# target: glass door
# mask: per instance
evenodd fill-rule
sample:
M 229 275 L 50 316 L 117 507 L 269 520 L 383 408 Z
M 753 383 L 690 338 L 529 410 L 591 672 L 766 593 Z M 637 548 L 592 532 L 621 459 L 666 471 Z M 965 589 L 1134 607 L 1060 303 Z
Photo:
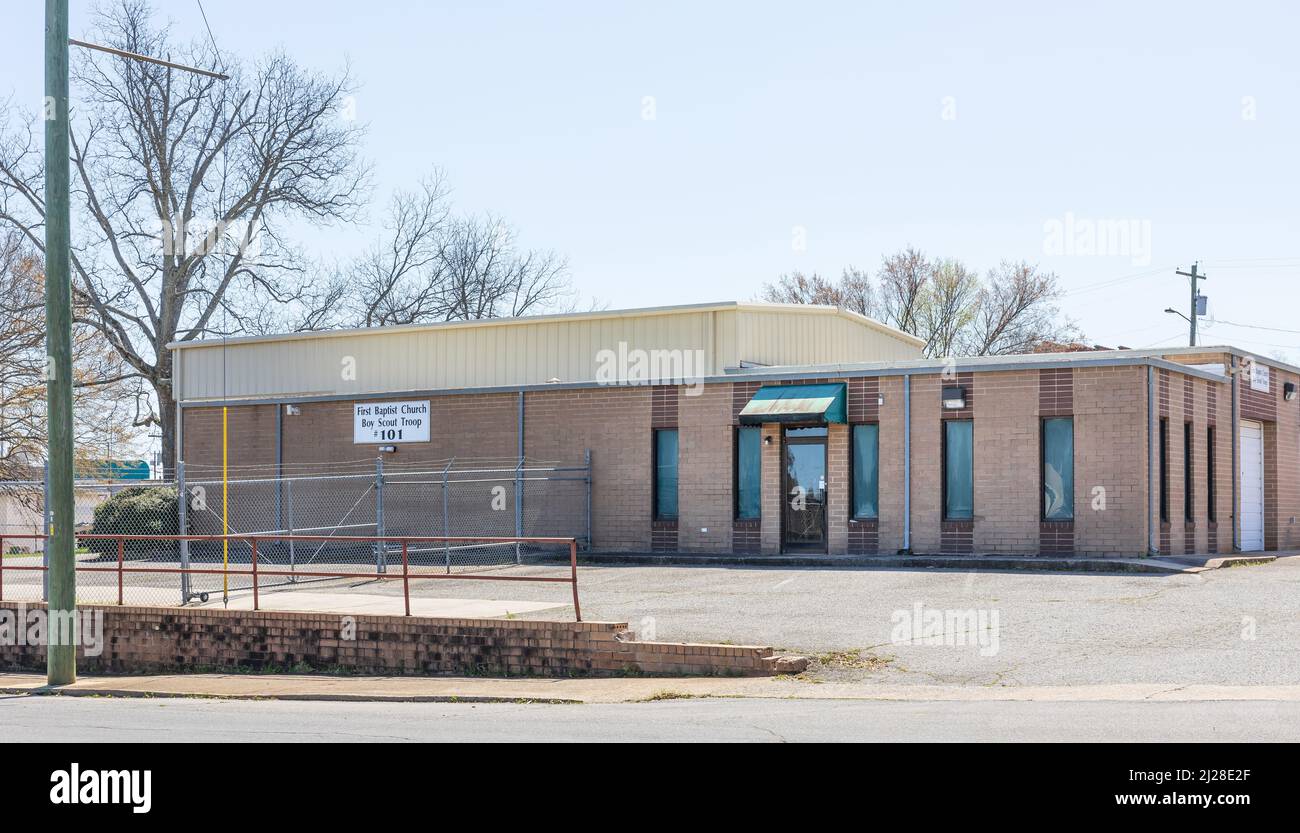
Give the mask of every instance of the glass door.
M 783 551 L 827 552 L 826 516 L 827 504 L 826 464 L 826 428 L 814 428 L 787 428 L 784 433 L 784 455 L 782 529 Z

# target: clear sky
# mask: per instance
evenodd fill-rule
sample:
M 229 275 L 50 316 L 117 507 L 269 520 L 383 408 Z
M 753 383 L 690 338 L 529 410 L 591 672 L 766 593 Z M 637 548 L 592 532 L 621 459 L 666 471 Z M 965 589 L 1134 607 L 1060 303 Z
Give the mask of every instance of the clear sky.
M 1230 326 L 1222 321 L 1300 332 L 1300 49 L 1300 7 L 1293 3 L 872 3 L 371 2 L 205 0 L 216 43 L 249 59 L 281 46 L 313 69 L 337 69 L 349 60 L 361 86 L 357 116 L 370 126 L 364 154 L 376 164 L 376 203 L 437 165 L 447 169 L 459 208 L 500 213 L 520 229 L 524 243 L 565 253 L 581 294 L 616 307 L 753 298 L 763 283 L 794 269 L 836 275 L 848 263 L 874 271 L 882 256 L 909 245 L 986 270 L 1002 259 L 1029 260 L 1058 273 L 1070 293 L 1063 303 L 1092 341 L 1136 347 L 1185 343 L 1186 324 L 1163 309 L 1187 307 L 1187 285 L 1173 270 L 1202 260 L 1211 315 L 1203 339 L 1300 360 L 1300 333 Z M 42 3 L 6 3 L 0 93 L 40 101 Z M 1091 255 L 1082 241 L 1091 223 L 1110 219 L 1136 232 L 1131 241 Z M 376 232 L 360 227 L 309 238 L 324 255 L 346 256 Z M 206 37 L 195 0 L 158 3 L 184 36 Z M 72 32 L 85 33 L 90 3 L 72 0 Z

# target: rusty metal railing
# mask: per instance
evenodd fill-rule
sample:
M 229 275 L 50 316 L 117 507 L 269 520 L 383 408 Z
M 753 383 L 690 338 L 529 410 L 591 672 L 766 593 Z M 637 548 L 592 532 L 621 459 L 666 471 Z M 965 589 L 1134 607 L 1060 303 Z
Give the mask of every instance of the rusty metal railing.
M 248 535 L 164 535 L 80 534 L 75 536 L 77 541 L 107 541 L 116 545 L 116 564 L 112 566 L 75 565 L 76 573 L 115 573 L 117 578 L 117 605 L 124 605 L 125 576 L 140 574 L 190 576 L 205 575 L 229 577 L 251 577 L 254 611 L 260 608 L 259 583 L 267 578 L 366 579 L 396 579 L 391 573 L 319 570 L 266 570 L 259 567 L 259 544 L 266 542 L 306 542 L 368 544 L 379 546 L 401 545 L 403 598 L 406 617 L 411 615 L 410 581 L 439 580 L 561 583 L 570 584 L 576 621 L 582 622 L 578 587 L 577 538 L 529 537 L 400 536 L 335 536 L 262 534 Z M 412 572 L 409 555 L 411 546 L 420 544 L 473 545 L 566 545 L 569 549 L 569 573 L 567 577 L 502 575 L 477 573 L 456 573 Z M 184 541 L 193 542 L 240 543 L 248 545 L 250 552 L 249 567 L 233 566 L 227 560 L 219 567 L 127 566 L 126 551 L 128 542 L 180 543 Z M 49 569 L 43 565 L 5 565 L 5 541 L 45 541 L 50 536 L 38 534 L 0 535 L 0 602 L 4 601 L 4 574 L 9 571 L 44 572 Z

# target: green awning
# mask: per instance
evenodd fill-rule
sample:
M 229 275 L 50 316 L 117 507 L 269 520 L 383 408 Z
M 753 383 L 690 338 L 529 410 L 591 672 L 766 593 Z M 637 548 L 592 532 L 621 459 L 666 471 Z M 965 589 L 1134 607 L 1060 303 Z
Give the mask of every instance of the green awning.
M 827 384 L 785 385 L 762 386 L 740 413 L 739 421 L 744 424 L 813 422 L 818 423 L 845 423 L 847 419 L 846 385 L 842 383 Z

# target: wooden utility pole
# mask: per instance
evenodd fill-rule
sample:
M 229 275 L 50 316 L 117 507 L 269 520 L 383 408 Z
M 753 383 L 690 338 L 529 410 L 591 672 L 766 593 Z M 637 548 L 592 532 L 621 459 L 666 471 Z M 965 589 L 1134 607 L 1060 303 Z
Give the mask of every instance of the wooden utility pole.
M 131 60 L 138 60 L 227 80 L 226 75 L 80 41 L 69 41 L 68 0 L 46 0 L 45 9 L 45 222 L 48 460 L 47 482 L 50 524 L 45 548 L 48 580 L 47 677 L 49 685 L 68 685 L 76 680 L 76 607 L 73 410 L 70 203 L 69 43 L 110 53 Z
M 1197 322 L 1199 311 L 1199 281 L 1206 280 L 1206 276 L 1198 274 L 1198 262 L 1192 265 L 1190 273 L 1180 270 L 1176 270 L 1176 274 L 1190 279 L 1190 306 L 1188 319 L 1190 324 L 1189 346 L 1197 347 Z
M 69 111 L 68 0 L 46 0 L 45 29 L 45 227 L 48 449 L 48 469 L 51 528 L 47 532 L 46 551 L 48 576 L 47 673 L 49 685 L 66 685 L 76 681 L 76 598 L 74 530 L 74 473 L 71 320 Z

